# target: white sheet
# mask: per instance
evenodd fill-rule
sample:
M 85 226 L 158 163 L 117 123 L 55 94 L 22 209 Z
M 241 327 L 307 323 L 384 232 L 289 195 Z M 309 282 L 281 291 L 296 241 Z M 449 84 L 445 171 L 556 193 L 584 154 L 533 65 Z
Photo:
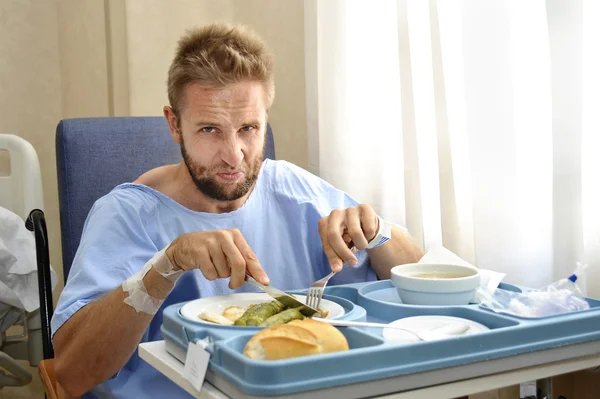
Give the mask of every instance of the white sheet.
M 39 299 L 35 240 L 33 234 L 26 229 L 24 222 L 19 216 L 4 208 L 0 207 L 0 302 L 31 312 L 39 308 Z M 56 286 L 57 276 L 51 266 L 51 272 L 52 290 Z

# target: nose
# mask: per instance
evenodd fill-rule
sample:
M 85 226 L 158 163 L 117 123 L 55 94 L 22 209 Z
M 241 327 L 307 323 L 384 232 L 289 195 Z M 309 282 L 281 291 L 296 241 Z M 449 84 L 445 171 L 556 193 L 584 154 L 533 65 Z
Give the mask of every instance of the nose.
M 235 167 L 240 165 L 244 157 L 241 140 L 237 136 L 226 138 L 223 148 L 221 152 L 221 156 L 222 160 L 230 166 Z

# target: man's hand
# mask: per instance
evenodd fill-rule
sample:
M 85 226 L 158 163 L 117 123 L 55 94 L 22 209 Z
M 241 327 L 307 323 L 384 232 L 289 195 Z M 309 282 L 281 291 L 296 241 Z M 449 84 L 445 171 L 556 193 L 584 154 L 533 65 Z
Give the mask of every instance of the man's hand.
M 181 235 L 167 248 L 166 253 L 175 270 L 187 270 L 199 269 L 207 280 L 230 277 L 229 287 L 233 289 L 241 286 L 244 282 L 246 270 L 256 279 L 263 284 L 269 284 L 269 279 L 261 266 L 256 256 L 238 229 L 202 232 L 194 232 Z
M 355 267 L 357 263 L 357 259 L 350 248 L 354 247 L 358 250 L 366 249 L 369 243 L 377 233 L 379 226 L 379 219 L 370 205 L 362 204 L 357 206 L 348 208 L 344 210 L 333 210 L 330 215 L 319 220 L 319 232 L 325 253 L 328 258 L 332 271 L 337 272 L 342 270 L 344 262 Z

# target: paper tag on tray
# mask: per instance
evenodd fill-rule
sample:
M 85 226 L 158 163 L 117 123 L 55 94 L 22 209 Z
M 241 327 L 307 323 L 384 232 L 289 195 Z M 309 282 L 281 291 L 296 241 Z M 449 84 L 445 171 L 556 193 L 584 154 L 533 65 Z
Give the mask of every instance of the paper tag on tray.
M 210 342 L 203 340 L 197 340 L 199 341 L 189 343 L 184 368 L 184 376 L 192 385 L 196 390 L 200 391 L 205 378 L 211 354 L 206 349 Z

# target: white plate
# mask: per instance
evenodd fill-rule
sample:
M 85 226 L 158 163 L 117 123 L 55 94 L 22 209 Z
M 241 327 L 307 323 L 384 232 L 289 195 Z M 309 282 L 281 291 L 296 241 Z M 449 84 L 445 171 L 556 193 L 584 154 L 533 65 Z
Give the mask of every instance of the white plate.
M 417 316 L 415 317 L 410 317 L 397 320 L 388 324 L 400 327 L 404 327 L 409 330 L 421 333 L 422 331 L 431 330 L 449 325 L 458 323 L 468 325 L 469 329 L 460 334 L 440 337 L 440 339 L 469 334 L 474 334 L 489 330 L 486 326 L 468 319 L 448 316 Z M 383 331 L 383 337 L 387 340 L 401 342 L 416 342 L 421 341 L 414 335 L 406 331 L 384 328 Z
M 206 324 L 215 325 L 215 324 L 201 319 L 197 316 L 202 312 L 207 311 L 214 312 L 220 314 L 229 306 L 237 306 L 245 308 L 252 304 L 266 303 L 275 300 L 267 294 L 263 293 L 239 293 L 235 294 L 209 297 L 191 301 L 181 307 L 180 312 L 183 317 L 192 321 Z M 341 317 L 345 314 L 345 310 L 341 305 L 323 298 L 320 305 L 322 309 L 329 312 L 327 318 L 333 319 Z M 304 304 L 306 300 L 306 296 L 294 294 L 294 297 Z

